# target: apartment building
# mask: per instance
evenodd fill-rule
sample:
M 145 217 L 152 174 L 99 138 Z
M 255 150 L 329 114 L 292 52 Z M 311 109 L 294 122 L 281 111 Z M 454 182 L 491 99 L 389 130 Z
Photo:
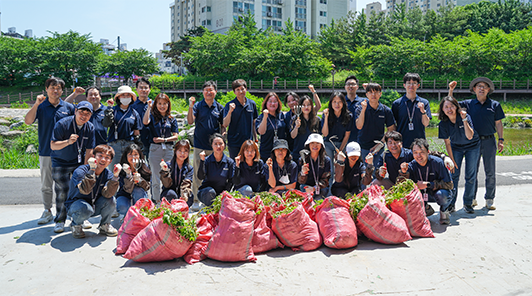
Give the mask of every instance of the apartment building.
M 332 19 L 338 19 L 345 16 L 350 7 L 350 0 L 176 0 L 170 4 L 171 18 L 171 40 L 176 41 L 190 29 L 199 26 L 203 26 L 215 33 L 224 33 L 228 31 L 234 20 L 243 15 L 249 13 L 253 14 L 258 27 L 264 29 L 272 26 L 273 32 L 280 32 L 289 18 L 294 24 L 295 29 L 302 31 L 313 37 L 317 35 L 321 29 L 331 23 Z

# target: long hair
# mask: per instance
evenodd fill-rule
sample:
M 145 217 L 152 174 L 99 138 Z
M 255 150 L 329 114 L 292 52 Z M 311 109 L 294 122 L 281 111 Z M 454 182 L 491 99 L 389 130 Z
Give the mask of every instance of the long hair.
M 325 149 L 323 145 L 321 145 L 321 149 L 320 147 L 318 158 L 319 162 L 319 167 L 322 168 L 325 166 L 325 158 L 326 154 Z M 310 152 L 305 158 L 306 163 L 310 163 L 310 157 L 311 159 Z M 308 144 L 306 145 L 305 145 L 304 149 L 310 150 L 309 144 Z
M 271 114 L 274 116 L 276 116 L 280 114 L 282 106 L 282 103 L 278 95 L 274 92 L 269 92 L 265 97 L 265 98 L 262 103 L 262 111 L 266 110 L 267 109 L 267 105 L 269 98 L 273 96 L 277 101 L 278 105 L 277 109 L 275 114 Z
M 139 169 L 137 169 L 137 171 L 141 176 L 143 179 L 149 182 L 151 179 L 151 171 L 146 164 L 144 160 L 144 156 L 141 147 L 136 144 L 131 144 L 125 149 L 120 160 L 120 164 L 122 165 L 126 164 L 130 165 L 127 158 L 129 154 L 133 152 L 133 151 L 137 151 L 139 155 L 139 159 L 140 165 Z M 121 170 L 120 174 L 121 176 L 125 176 L 125 172 Z
M 169 98 L 168 95 L 164 94 L 165 93 L 161 93 L 156 96 L 156 97 L 153 103 L 152 112 L 152 114 L 157 122 L 161 120 L 161 119 L 165 117 L 172 118 L 171 113 L 171 103 Z M 162 100 L 163 100 L 167 102 L 168 103 L 168 107 L 165 113 L 166 114 L 161 114 L 158 109 L 157 107 L 157 103 Z
M 254 141 L 248 139 L 243 143 L 238 154 L 238 156 L 241 156 L 241 161 L 243 162 L 247 161 L 245 159 L 244 152 L 249 149 L 254 150 L 255 152 L 255 158 L 252 160 L 255 162 L 259 162 L 260 158 L 260 155 L 259 150 L 257 146 Z
M 311 110 L 309 114 L 309 118 L 308 122 L 304 117 L 302 113 L 300 116 L 301 124 L 298 131 L 298 135 L 306 134 L 305 133 L 307 125 L 309 126 L 309 129 L 311 133 L 322 133 L 319 129 L 320 121 L 318 117 L 317 119 L 316 113 L 313 107 L 314 106 L 313 101 L 308 95 L 305 95 L 300 98 L 299 103 L 297 104 L 302 106 L 305 101 L 307 100 L 310 102 L 311 106 Z
M 339 98 L 341 100 L 342 104 L 341 112 L 340 117 L 340 121 L 343 126 L 347 126 L 352 117 L 349 116 L 349 112 L 347 109 L 347 105 L 345 97 L 342 92 L 336 91 L 330 96 L 329 103 L 328 102 L 329 113 L 328 122 L 329 130 L 331 130 L 334 125 L 336 121 L 335 119 L 336 117 L 332 108 L 332 103 L 335 98 Z
M 449 120 L 449 118 L 445 113 L 443 110 L 443 109 L 445 102 L 449 102 L 453 104 L 456 108 L 456 116 L 460 116 L 458 114 L 460 110 L 460 107 L 458 102 L 454 97 L 450 96 L 445 96 L 441 101 L 439 107 L 438 116 L 440 121 L 445 121 Z

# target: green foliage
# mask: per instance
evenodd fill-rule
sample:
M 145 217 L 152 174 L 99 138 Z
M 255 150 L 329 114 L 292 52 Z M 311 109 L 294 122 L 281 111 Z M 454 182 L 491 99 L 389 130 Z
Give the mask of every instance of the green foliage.
M 38 150 L 38 137 L 37 126 L 33 125 L 30 126 L 24 125 L 15 129 L 25 131 L 25 133 L 13 139 L 8 147 L 4 147 L 4 138 L 0 137 L 1 144 L 0 145 L 0 169 L 14 169 L 39 168 L 39 162 L 38 153 L 26 153 L 26 150 L 29 145 L 34 145 L 35 149 Z
M 400 182 L 393 186 L 388 190 L 384 192 L 385 197 L 385 201 L 387 205 L 391 204 L 393 201 L 398 200 L 403 200 L 405 205 L 407 204 L 407 201 L 405 197 L 407 195 L 415 188 L 415 184 L 412 180 L 408 179 L 403 180 L 405 181 Z
M 133 74 L 140 76 L 157 72 L 158 70 L 157 61 L 146 49 L 134 49 L 130 51 L 118 51 L 109 56 L 102 54 L 99 57 L 97 73 L 99 74 L 110 73 L 115 73 L 124 78 L 125 82 L 127 79 L 132 78 Z
M 12 102 L 10 108 L 17 109 L 29 109 L 30 107 L 26 102 L 22 103 L 18 102 Z
M 150 209 L 146 207 L 144 207 L 140 209 L 140 214 L 145 217 L 152 221 L 162 215 L 162 210 L 164 210 L 160 208 L 156 208 Z
M 199 26 L 188 30 L 178 41 L 169 43 L 170 50 L 163 50 L 163 54 L 165 58 L 171 58 L 173 63 L 177 65 L 181 65 L 181 60 L 180 58 L 182 54 L 188 52 L 192 44 L 189 38 L 196 37 L 201 37 L 207 30 L 204 26 Z M 185 67 L 189 68 L 189 65 L 185 59 L 183 63 Z
M 393 102 L 401 97 L 401 96 L 397 91 L 390 89 L 386 89 L 382 91 L 382 95 L 380 99 L 379 98 L 379 102 L 391 108 Z
M 195 241 L 197 237 L 197 228 L 194 219 L 188 219 L 188 220 L 183 217 L 183 213 L 179 212 L 173 212 L 171 209 L 165 208 L 163 210 L 163 215 L 162 219 L 164 223 L 172 227 L 179 232 L 181 236 L 190 241 Z
M 281 216 L 290 214 L 291 213 L 297 208 L 297 204 L 294 204 L 286 206 L 284 209 L 283 209 L 279 211 L 272 213 L 272 217 L 275 218 L 277 218 Z
M 361 210 L 365 207 L 368 202 L 368 195 L 366 192 L 362 192 L 362 193 L 356 196 L 354 196 L 350 193 L 346 194 L 346 199 L 350 199 L 350 213 L 354 221 L 356 221 L 357 217 Z

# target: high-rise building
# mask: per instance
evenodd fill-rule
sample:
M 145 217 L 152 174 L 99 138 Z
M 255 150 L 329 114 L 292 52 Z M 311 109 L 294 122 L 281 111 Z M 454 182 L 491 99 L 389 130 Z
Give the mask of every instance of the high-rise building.
M 378 14 L 378 13 L 382 11 L 382 4 L 379 2 L 371 2 L 373 3 L 369 3 L 366 5 L 365 14 L 368 19 L 369 19 L 372 13 Z
M 171 16 L 171 40 L 176 41 L 190 29 L 199 26 L 203 26 L 215 33 L 224 33 L 228 31 L 234 20 L 243 15 L 249 13 L 253 14 L 258 27 L 264 29 L 272 26 L 273 32 L 280 32 L 289 18 L 294 24 L 295 29 L 300 30 L 313 37 L 317 35 L 321 29 L 331 23 L 332 19 L 338 19 L 345 16 L 350 7 L 350 0 L 176 0 L 170 4 Z

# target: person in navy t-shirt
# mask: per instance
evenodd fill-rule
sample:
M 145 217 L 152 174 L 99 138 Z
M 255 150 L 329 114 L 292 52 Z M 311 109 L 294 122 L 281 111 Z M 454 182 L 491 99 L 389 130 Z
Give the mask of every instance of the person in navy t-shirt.
M 193 204 L 194 196 L 193 198 L 192 185 L 194 172 L 194 168 L 189 164 L 190 144 L 188 140 L 180 140 L 175 145 L 173 151 L 173 156 L 171 162 L 161 162 L 160 178 L 163 185 L 163 189 L 161 195 L 161 200 L 164 196 L 169 201 L 180 198 L 186 201 L 189 207 Z
M 105 115 L 105 111 L 108 107 L 102 104 L 101 103 L 101 89 L 95 86 L 91 86 L 86 89 L 80 87 L 76 87 L 73 93 L 66 98 L 65 101 L 70 103 L 74 103 L 75 99 L 80 95 L 84 93 L 86 97 L 86 101 L 92 104 L 93 108 L 93 112 L 90 121 L 94 125 L 95 131 L 95 145 L 107 144 L 107 137 L 108 139 L 107 128 L 103 124 L 103 120 Z
M 257 118 L 256 125 L 257 130 L 260 135 L 260 157 L 264 162 L 269 157 L 275 140 L 280 139 L 286 139 L 288 133 L 286 123 L 284 119 L 284 115 L 281 111 L 282 106 L 279 98 L 276 93 L 271 92 L 266 95 L 262 105 L 262 114 Z
M 258 116 L 256 105 L 253 100 L 246 98 L 247 84 L 245 80 L 241 79 L 238 79 L 232 82 L 232 88 L 236 96 L 236 98 L 226 104 L 224 108 L 223 117 L 223 126 L 228 128 L 227 135 L 228 148 L 230 157 L 233 158 L 237 156 L 241 146 L 245 140 L 250 139 L 255 141 L 257 138 L 255 126 L 255 121 Z
M 73 115 L 75 109 L 73 105 L 60 99 L 66 83 L 60 78 L 53 77 L 46 80 L 45 85 L 47 96 L 42 95 L 38 95 L 34 104 L 25 117 L 25 123 L 29 125 L 38 120 L 39 164 L 40 162 L 41 188 L 44 210 L 41 217 L 37 222 L 39 224 L 45 224 L 51 221 L 53 217 L 51 210 L 53 203 L 53 193 L 52 184 L 53 186 L 51 152 L 50 143 L 53 129 L 56 122 L 63 118 Z
M 140 77 L 136 82 L 136 89 L 138 96 L 131 106 L 139 115 L 141 119 L 144 118 L 144 114 L 147 112 L 148 106 L 149 95 L 151 91 L 151 83 L 146 77 Z M 140 131 L 140 139 L 142 143 L 145 158 L 149 161 L 151 140 L 154 136 L 150 134 L 150 130 L 147 125 L 143 125 Z M 159 160 L 156 161 L 159 163 Z
M 321 123 L 320 118 L 316 116 L 316 112 L 313 106 L 313 102 L 309 96 L 305 95 L 301 97 L 298 105 L 301 106 L 302 113 L 299 117 L 295 116 L 292 118 L 290 135 L 294 140 L 294 149 L 291 154 L 293 160 L 297 163 L 300 157 L 299 153 L 304 147 L 306 141 L 311 133 L 317 133 L 321 134 Z
M 401 163 L 410 163 L 413 159 L 413 155 L 410 149 L 403 147 L 402 135 L 396 131 L 390 131 L 385 134 L 385 141 L 387 149 L 375 167 L 376 171 L 376 177 L 372 184 L 382 186 L 386 189 L 390 188 L 396 183 L 399 173 Z M 388 172 L 388 178 L 385 177 Z
M 256 143 L 250 140 L 246 140 L 242 146 L 238 156 L 235 159 L 235 174 L 234 178 L 235 190 L 239 191 L 242 195 L 250 197 L 257 192 L 264 191 L 266 186 L 266 173 L 264 163 L 260 158 L 260 154 Z
M 353 116 L 353 128 L 351 131 L 350 136 L 348 142 L 354 142 L 358 141 L 358 130 L 356 126 L 355 119 L 356 121 L 355 114 L 356 106 L 362 101 L 366 99 L 358 96 L 357 92 L 359 88 L 359 80 L 353 75 L 349 75 L 345 80 L 346 99 L 347 109 Z
M 271 157 L 266 161 L 265 168 L 268 172 L 266 177 L 269 187 L 269 192 L 274 193 L 282 194 L 291 189 L 295 189 L 297 180 L 298 168 L 297 164 L 293 161 L 288 148 L 288 144 L 286 140 L 280 139 L 274 142 L 274 146 L 271 153 Z

